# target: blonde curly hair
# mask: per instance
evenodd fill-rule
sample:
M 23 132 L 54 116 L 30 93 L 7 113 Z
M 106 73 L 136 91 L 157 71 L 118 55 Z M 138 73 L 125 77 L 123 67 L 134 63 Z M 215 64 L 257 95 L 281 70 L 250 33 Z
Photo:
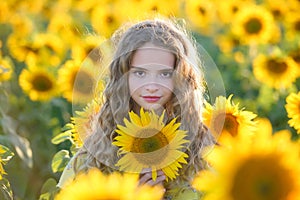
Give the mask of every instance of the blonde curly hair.
M 176 116 L 181 125 L 180 129 L 187 130 L 190 143 L 188 147 L 188 163 L 180 171 L 180 175 L 174 182 L 188 181 L 196 173 L 204 167 L 201 153 L 205 147 L 215 143 L 214 139 L 202 122 L 201 117 L 205 88 L 201 62 L 197 50 L 196 43 L 184 27 L 184 23 L 176 23 L 175 20 L 156 18 L 155 19 L 145 20 L 135 24 L 127 24 L 123 26 L 113 35 L 112 40 L 115 50 L 113 60 L 110 64 L 110 77 L 104 93 L 104 103 L 96 119 L 92 122 L 93 132 L 86 140 L 83 147 L 76 156 L 86 155 L 83 165 L 75 167 L 76 172 L 88 169 L 92 167 L 96 167 L 107 173 L 117 170 L 114 166 L 118 159 L 117 154 L 118 149 L 111 144 L 116 135 L 115 130 L 117 124 L 123 124 L 123 119 L 128 116 L 128 111 L 132 110 L 133 106 L 133 101 L 130 97 L 128 83 L 128 72 L 130 69 L 130 62 L 135 51 L 146 43 L 151 43 L 157 46 L 171 51 L 176 57 L 176 63 L 174 69 L 174 89 L 172 99 L 165 106 L 167 117 L 169 121 Z

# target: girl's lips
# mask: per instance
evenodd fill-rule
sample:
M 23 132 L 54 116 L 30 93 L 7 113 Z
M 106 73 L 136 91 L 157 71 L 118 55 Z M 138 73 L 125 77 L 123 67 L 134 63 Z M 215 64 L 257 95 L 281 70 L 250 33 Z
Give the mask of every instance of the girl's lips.
M 157 102 L 161 97 L 157 96 L 143 96 L 143 98 L 146 102 L 151 103 Z

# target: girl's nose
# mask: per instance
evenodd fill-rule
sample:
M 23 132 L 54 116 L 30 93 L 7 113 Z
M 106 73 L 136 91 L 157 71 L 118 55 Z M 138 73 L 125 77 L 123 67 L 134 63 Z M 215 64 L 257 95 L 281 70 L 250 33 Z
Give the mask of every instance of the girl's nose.
M 147 91 L 151 93 L 153 93 L 159 90 L 159 88 L 158 84 L 154 83 L 149 83 L 145 85 L 146 92 Z

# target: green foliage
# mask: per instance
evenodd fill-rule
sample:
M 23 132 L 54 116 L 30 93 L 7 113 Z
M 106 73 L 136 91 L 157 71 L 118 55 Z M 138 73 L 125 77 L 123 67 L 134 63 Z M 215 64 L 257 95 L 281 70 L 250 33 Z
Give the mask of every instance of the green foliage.
M 3 170 L 3 166 L 1 165 L 6 165 L 9 160 L 14 156 L 14 153 L 8 148 L 7 147 L 0 144 L 0 199 L 7 200 L 12 200 L 13 198 L 13 194 L 9 181 L 2 175 L 6 174 Z
M 60 148 L 68 148 L 68 144 L 61 144 L 61 146 L 54 146 L 51 142 L 53 135 L 57 135 L 61 131 L 61 127 L 69 120 L 71 111 L 71 105 L 63 99 L 57 99 L 47 103 L 41 102 L 31 102 L 28 98 L 21 95 L 22 93 L 19 88 L 12 90 L 12 84 L 5 83 L 0 86 L 1 95 L 0 102 L 0 143 L 10 148 L 16 156 L 13 160 L 6 165 L 8 174 L 7 179 L 10 184 L 5 186 L 5 188 L 12 188 L 14 197 L 14 199 L 35 199 L 40 193 L 40 189 L 47 177 L 51 177 L 58 178 L 57 175 L 54 175 L 49 164 L 52 162 L 52 158 Z
M 72 139 L 71 136 L 72 133 L 68 131 L 64 132 L 63 132 L 59 134 L 53 138 L 52 138 L 51 142 L 54 144 L 59 144 L 67 140 L 71 140 Z
M 62 172 L 65 167 L 69 161 L 70 159 L 69 151 L 65 150 L 61 150 L 55 154 L 52 160 L 52 170 L 54 173 L 58 172 Z
M 11 188 L 10 185 L 9 181 L 6 179 L 4 178 L 0 180 L 0 199 L 3 200 L 13 200 L 13 193 Z
M 39 200 L 50 200 L 54 199 L 55 194 L 57 194 L 59 190 L 56 186 L 57 184 L 56 180 L 52 178 L 49 178 L 43 185 L 43 186 L 41 190 L 41 194 L 39 198 Z

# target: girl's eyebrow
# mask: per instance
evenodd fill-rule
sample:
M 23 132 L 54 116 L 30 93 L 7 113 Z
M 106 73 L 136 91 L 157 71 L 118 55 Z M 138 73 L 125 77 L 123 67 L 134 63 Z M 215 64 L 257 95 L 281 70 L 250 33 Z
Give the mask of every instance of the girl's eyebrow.
M 149 69 L 137 66 L 131 66 L 130 70 L 131 69 L 133 69 L 144 70 L 149 71 Z M 171 71 L 170 72 L 174 71 L 174 69 L 160 69 L 162 70 L 157 70 L 161 72 L 162 71 L 167 72 Z
M 137 66 L 133 66 L 133 65 L 129 68 L 131 68 L 144 69 L 145 69 L 145 68 Z
M 131 65 L 130 70 L 139 70 L 150 71 L 148 69 L 141 67 L 136 66 L 132 66 Z

